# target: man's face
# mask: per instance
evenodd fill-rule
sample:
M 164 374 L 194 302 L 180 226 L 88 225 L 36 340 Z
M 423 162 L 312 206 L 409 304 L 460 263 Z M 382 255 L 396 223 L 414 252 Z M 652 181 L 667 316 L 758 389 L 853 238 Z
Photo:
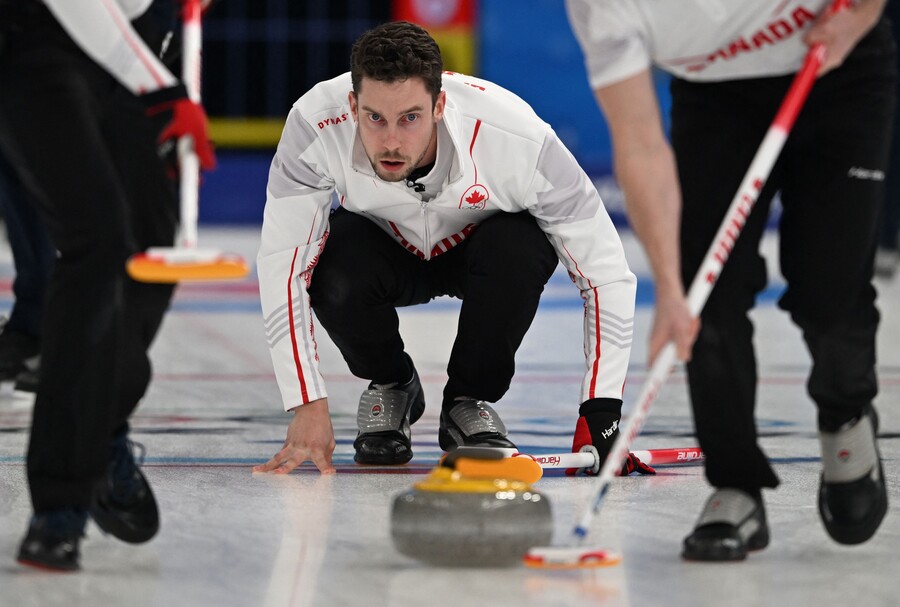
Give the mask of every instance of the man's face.
M 445 102 L 445 92 L 441 92 L 433 108 L 432 97 L 425 87 L 424 81 L 417 77 L 391 83 L 365 78 L 361 81 L 359 94 L 350 93 L 349 100 L 353 117 L 358 125 L 358 132 L 363 146 L 376 174 L 385 181 L 394 182 L 406 179 L 415 168 L 426 165 L 434 161 L 436 154 L 436 124 L 442 119 Z

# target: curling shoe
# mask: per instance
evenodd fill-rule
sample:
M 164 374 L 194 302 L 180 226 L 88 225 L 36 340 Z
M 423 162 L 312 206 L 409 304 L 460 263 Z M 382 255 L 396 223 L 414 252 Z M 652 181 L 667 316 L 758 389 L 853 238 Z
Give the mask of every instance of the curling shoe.
M 821 518 L 827 533 L 838 543 L 851 545 L 865 542 L 875 534 L 887 511 L 887 493 L 882 464 L 876 443 L 877 415 L 870 405 L 859 418 L 844 425 L 835 432 L 820 431 L 820 441 L 822 450 L 823 470 L 819 488 L 818 505 Z
M 15 378 L 14 391 L 19 393 L 36 394 L 38 390 L 40 375 L 40 355 L 24 361 L 25 369 L 17 374 Z
M 34 567 L 54 571 L 75 571 L 79 569 L 79 542 L 84 533 L 88 513 L 82 509 L 66 508 L 36 513 L 32 516 L 26 536 L 23 540 L 17 556 L 18 563 Z
M 159 529 L 159 513 L 155 498 L 147 480 L 139 468 L 139 464 L 143 459 L 143 447 L 127 439 L 127 432 L 123 431 L 116 435 L 111 445 L 111 460 L 106 473 L 95 488 L 92 502 L 89 513 L 101 530 L 125 542 L 135 544 L 146 542 L 153 538 Z M 134 447 L 141 450 L 140 461 L 136 461 L 133 452 Z
M 410 360 L 413 373 L 412 378 L 404 384 L 370 384 L 367 390 L 361 395 L 357 415 L 358 435 L 353 444 L 356 453 L 353 460 L 361 464 L 384 465 L 406 464 L 412 457 L 410 426 L 421 417 L 425 407 L 424 394 L 419 377 Z
M 508 438 L 506 428 L 499 416 L 487 402 L 469 398 L 458 398 L 449 410 L 443 410 L 440 417 L 439 436 L 439 445 L 445 451 L 450 451 L 460 446 L 472 447 L 501 448 L 517 448 Z
M 3 325 L 0 329 L 0 381 L 14 380 L 18 374 L 26 369 L 29 362 L 39 356 L 40 350 L 40 340 L 26 333 L 15 330 Z
M 14 388 L 14 392 L 25 394 L 36 394 L 38 390 L 40 378 L 40 373 L 39 369 L 34 370 L 30 369 L 26 369 L 18 374 L 15 379 Z
M 732 488 L 721 488 L 716 490 L 708 500 L 691 534 L 684 539 L 682 557 L 687 560 L 698 561 L 736 561 L 745 559 L 749 551 L 764 549 L 769 544 L 769 534 L 762 497 L 754 497 L 744 491 Z

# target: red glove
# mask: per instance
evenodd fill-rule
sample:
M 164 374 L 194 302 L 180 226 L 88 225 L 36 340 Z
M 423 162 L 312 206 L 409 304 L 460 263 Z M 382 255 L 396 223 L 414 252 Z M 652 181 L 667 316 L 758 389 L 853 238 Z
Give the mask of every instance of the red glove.
M 598 455 L 598 465 L 595 470 L 585 469 L 586 474 L 596 475 L 602 467 L 612 446 L 619 434 L 618 428 L 621 417 L 622 402 L 617 399 L 592 399 L 582 404 L 579 410 L 580 416 L 577 422 L 573 442 L 572 452 L 580 452 L 584 446 L 589 445 L 595 449 Z M 620 476 L 626 476 L 635 471 L 643 475 L 656 474 L 654 469 L 640 461 L 633 453 L 629 453 L 619 473 Z M 571 468 L 566 470 L 566 475 L 575 475 L 578 470 Z
M 624 463 L 619 475 L 622 476 L 627 476 L 633 472 L 637 472 L 642 475 L 655 475 L 656 473 L 655 469 L 644 463 L 633 453 L 629 453 Z
M 210 170 L 216 167 L 216 160 L 208 134 L 208 121 L 205 111 L 201 105 L 190 100 L 183 85 L 177 86 L 152 92 L 143 96 L 144 101 L 148 107 L 147 114 L 152 116 L 165 111 L 171 111 L 171 119 L 162 130 L 159 137 L 159 143 L 185 136 L 192 136 L 195 151 L 203 169 Z

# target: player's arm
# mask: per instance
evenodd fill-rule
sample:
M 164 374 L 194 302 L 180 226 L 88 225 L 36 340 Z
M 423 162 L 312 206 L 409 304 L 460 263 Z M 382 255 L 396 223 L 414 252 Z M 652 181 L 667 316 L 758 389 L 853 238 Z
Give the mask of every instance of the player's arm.
M 680 359 L 687 360 L 698 329 L 698 323 L 690 318 L 680 272 L 679 234 L 681 199 L 674 154 L 665 135 L 650 71 L 646 69 L 621 81 L 596 89 L 595 94 L 608 123 L 612 139 L 615 174 L 624 194 L 630 223 L 645 249 L 655 279 L 656 299 L 656 319 L 651 339 L 649 356 L 652 363 L 664 344 L 674 338 Z
M 112 0 L 43 0 L 56 19 L 84 52 L 112 75 L 126 88 L 135 94 L 142 96 L 150 114 L 171 110 L 171 119 L 161 132 L 159 140 L 163 141 L 187 135 L 193 137 L 195 150 L 203 168 L 209 170 L 216 166 L 215 156 L 209 141 L 207 116 L 201 105 L 190 100 L 184 87 L 144 43 L 116 2 Z
M 292 414 L 283 448 L 265 464 L 255 467 L 255 471 L 285 473 L 306 461 L 311 461 L 324 473 L 332 473 L 331 456 L 335 446 L 324 379 L 319 371 L 311 309 L 307 288 L 320 253 L 326 242 L 329 211 L 334 184 L 322 168 L 329 164 L 322 143 L 298 110 L 294 109 L 288 116 L 283 134 L 270 169 L 257 269 L 264 326 L 284 409 Z
M 544 140 L 534 173 L 535 177 L 524 197 L 527 207 L 550 240 L 573 281 L 580 290 L 584 305 L 584 346 L 586 370 L 582 385 L 579 414 L 573 439 L 573 452 L 591 446 L 601 463 L 605 461 L 617 436 L 622 407 L 622 395 L 631 349 L 634 321 L 636 278 L 629 268 L 619 236 L 589 178 L 551 130 Z M 631 455 L 622 470 L 623 475 L 638 471 L 643 474 L 653 474 L 653 470 Z
M 128 18 L 115 1 L 87 0 L 43 0 L 58 21 L 84 52 L 107 70 L 124 86 L 138 95 L 176 86 L 180 82 L 162 63 L 146 45 L 132 27 Z

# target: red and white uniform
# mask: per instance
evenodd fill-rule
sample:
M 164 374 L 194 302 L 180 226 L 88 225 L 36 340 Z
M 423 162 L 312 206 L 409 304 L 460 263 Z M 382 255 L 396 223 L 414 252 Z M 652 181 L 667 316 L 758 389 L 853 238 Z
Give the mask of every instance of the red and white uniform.
M 59 23 L 86 54 L 103 67 L 131 92 L 138 95 L 174 86 L 178 83 L 177 78 L 170 72 L 144 43 L 130 25 L 130 21 L 142 15 L 154 0 L 43 0 Z
M 285 410 L 327 396 L 319 369 L 307 288 L 322 247 L 326 246 L 329 213 L 334 192 L 345 209 L 368 217 L 411 253 L 430 260 L 464 241 L 478 224 L 496 213 L 529 211 L 546 234 L 585 300 L 584 347 L 587 366 L 581 398 L 621 398 L 631 348 L 636 280 L 627 265 L 620 239 L 592 183 L 550 127 L 521 99 L 491 82 L 460 74 L 445 74 L 442 83 L 448 99 L 443 120 L 438 123 L 437 157 L 434 168 L 421 181 L 426 191 L 416 192 L 403 182 L 389 183 L 377 178 L 358 137 L 347 100 L 352 84 L 349 73 L 317 85 L 293 105 L 270 170 L 258 268 L 265 327 Z M 495 305 L 514 307 L 516 302 L 498 301 Z
M 591 87 L 597 88 L 623 80 L 649 68 L 652 64 L 680 78 L 695 81 L 713 81 L 785 75 L 798 71 L 809 48 L 801 39 L 818 14 L 830 3 L 825 0 L 566 0 L 569 18 L 584 52 Z

